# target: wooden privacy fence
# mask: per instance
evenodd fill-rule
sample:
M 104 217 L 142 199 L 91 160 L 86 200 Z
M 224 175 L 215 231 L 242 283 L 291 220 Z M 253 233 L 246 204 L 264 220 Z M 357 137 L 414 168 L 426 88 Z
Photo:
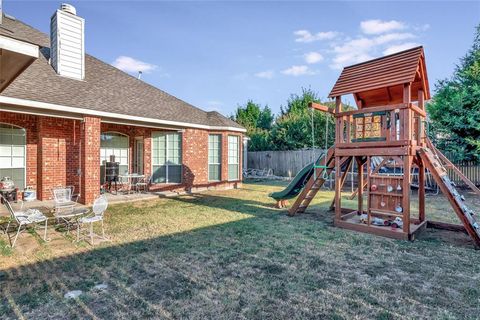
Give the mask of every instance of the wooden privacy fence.
M 313 150 L 276 151 L 270 151 L 248 152 L 247 161 L 248 168 L 255 169 L 272 169 L 274 175 L 285 177 L 293 177 L 306 165 L 314 161 L 323 153 L 323 149 L 315 149 Z
M 323 151 L 323 149 L 316 149 L 312 150 L 278 151 L 270 151 L 248 152 L 247 163 L 249 169 L 272 169 L 274 175 L 292 178 L 305 166 L 318 158 Z M 475 162 L 459 162 L 454 164 L 462 171 L 464 175 L 476 185 L 480 185 L 480 164 Z M 457 185 L 461 186 L 465 185 L 460 178 L 453 170 L 448 169 L 449 176 Z M 351 180 L 347 175 L 347 182 Z
M 473 162 L 462 162 L 454 163 L 457 168 L 471 181 L 476 185 L 479 186 L 480 184 L 480 164 L 472 161 Z M 462 180 L 460 178 L 452 169 L 448 169 L 448 173 L 450 178 L 458 185 L 462 185 L 464 184 Z

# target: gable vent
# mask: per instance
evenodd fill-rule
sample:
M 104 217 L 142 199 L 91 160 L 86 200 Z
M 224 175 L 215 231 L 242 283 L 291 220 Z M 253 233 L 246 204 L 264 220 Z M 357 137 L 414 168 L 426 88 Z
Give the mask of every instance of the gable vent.
M 79 80 L 83 80 L 85 76 L 85 60 L 84 37 L 84 19 L 76 15 L 76 10 L 71 4 L 62 4 L 58 10 L 54 14 L 51 19 L 50 29 L 51 55 L 51 64 L 57 73 L 62 76 L 73 78 Z

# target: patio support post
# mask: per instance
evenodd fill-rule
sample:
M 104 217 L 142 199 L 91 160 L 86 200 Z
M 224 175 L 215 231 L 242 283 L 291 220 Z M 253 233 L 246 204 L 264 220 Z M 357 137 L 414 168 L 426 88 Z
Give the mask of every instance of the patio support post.
M 80 202 L 84 204 L 92 204 L 95 199 L 99 196 L 100 192 L 100 145 L 101 123 L 100 118 L 94 117 L 84 117 L 81 132 L 81 175 Z

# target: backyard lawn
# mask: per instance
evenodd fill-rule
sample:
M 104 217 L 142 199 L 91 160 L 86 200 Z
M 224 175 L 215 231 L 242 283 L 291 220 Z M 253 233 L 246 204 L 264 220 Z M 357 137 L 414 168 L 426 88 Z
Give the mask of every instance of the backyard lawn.
M 111 206 L 106 215 L 106 231 L 112 241 L 93 247 L 83 243 L 75 245 L 70 238 L 51 231 L 51 242 L 45 243 L 37 235 L 23 233 L 15 250 L 9 249 L 5 235 L 0 234 L 0 318 L 53 318 L 126 318 L 130 319 L 151 318 L 231 319 L 370 318 L 386 319 L 397 318 L 478 318 L 480 313 L 480 251 L 475 251 L 467 235 L 430 229 L 415 242 L 398 241 L 336 228 L 332 224 L 332 215 L 327 209 L 333 196 L 331 191 L 320 192 L 308 213 L 292 218 L 286 216 L 285 211 L 272 208 L 274 202 L 266 195 L 283 187 L 285 182 L 265 183 L 244 183 L 242 190 L 214 191 L 196 195 Z M 428 196 L 427 218 L 457 222 L 452 210 L 442 196 Z M 79 298 L 68 300 L 63 297 L 69 290 L 83 290 Z M 93 287 L 104 283 L 108 288 L 99 291 Z

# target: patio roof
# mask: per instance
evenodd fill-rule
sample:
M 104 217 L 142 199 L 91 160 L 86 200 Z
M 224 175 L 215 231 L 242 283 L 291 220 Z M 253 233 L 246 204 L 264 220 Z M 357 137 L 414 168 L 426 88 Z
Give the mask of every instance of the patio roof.
M 11 83 L 29 66 L 39 57 L 39 46 L 3 35 L 3 32 L 0 32 L 0 93 Z M 0 30 L 4 29 L 0 25 Z

